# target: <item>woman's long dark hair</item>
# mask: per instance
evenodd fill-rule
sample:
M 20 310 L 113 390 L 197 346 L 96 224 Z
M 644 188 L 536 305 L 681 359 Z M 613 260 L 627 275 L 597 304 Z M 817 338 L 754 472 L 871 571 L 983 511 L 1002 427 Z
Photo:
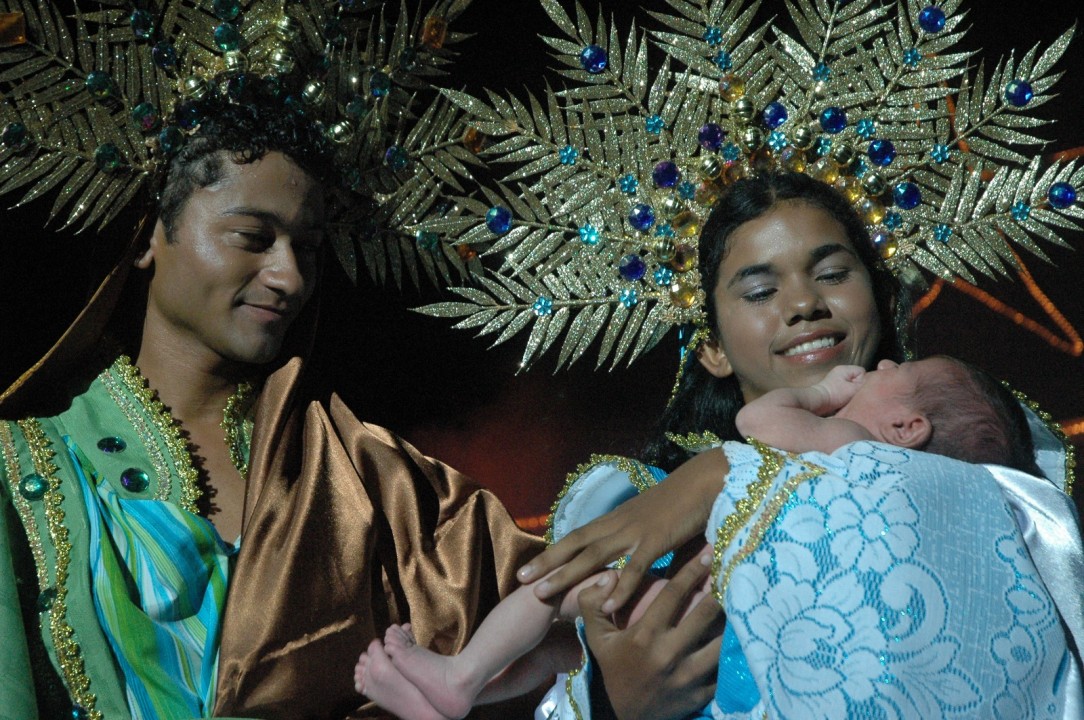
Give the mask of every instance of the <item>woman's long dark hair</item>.
M 731 186 L 709 215 L 699 240 L 699 266 L 706 297 L 705 307 L 708 326 L 714 337 L 718 324 L 714 295 L 720 267 L 731 234 L 740 226 L 763 215 L 783 201 L 798 200 L 825 211 L 842 225 L 859 258 L 870 274 L 883 337 L 874 358 L 890 358 L 901 362 L 909 355 L 911 340 L 911 302 L 908 294 L 881 259 L 863 223 L 849 203 L 830 186 L 801 173 L 774 173 L 740 180 Z M 644 461 L 670 471 L 689 458 L 691 454 L 666 438 L 668 433 L 681 435 L 711 431 L 723 439 L 741 439 L 735 425 L 735 417 L 744 402 L 736 375 L 718 379 L 707 372 L 691 351 L 684 359 L 685 369 L 675 394 L 664 412 L 643 452 Z

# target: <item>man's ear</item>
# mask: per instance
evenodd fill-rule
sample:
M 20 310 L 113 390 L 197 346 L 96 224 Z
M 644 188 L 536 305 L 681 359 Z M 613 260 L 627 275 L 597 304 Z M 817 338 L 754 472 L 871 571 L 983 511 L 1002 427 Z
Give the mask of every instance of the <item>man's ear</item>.
M 152 266 L 154 257 L 156 250 L 168 242 L 166 238 L 166 232 L 161 219 L 157 219 L 154 228 L 148 242 L 148 246 L 135 258 L 134 263 L 135 267 L 142 270 L 148 269 Z
M 922 449 L 929 441 L 932 434 L 932 425 L 927 416 L 921 413 L 916 412 L 885 420 L 882 425 L 882 432 L 887 442 L 902 447 L 913 449 Z
M 718 378 L 725 378 L 733 374 L 733 369 L 725 353 L 717 341 L 712 338 L 708 338 L 701 343 L 697 349 L 697 358 L 701 365 L 712 375 Z

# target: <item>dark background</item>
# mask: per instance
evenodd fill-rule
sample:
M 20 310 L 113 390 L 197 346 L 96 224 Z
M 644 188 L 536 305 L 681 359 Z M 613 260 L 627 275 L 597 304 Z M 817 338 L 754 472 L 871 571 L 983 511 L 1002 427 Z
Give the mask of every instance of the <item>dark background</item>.
M 448 323 L 409 312 L 407 308 L 440 298 L 436 291 L 397 293 L 376 288 L 363 281 L 357 289 L 333 266 L 326 281 L 319 350 L 360 416 L 394 428 L 428 454 L 441 458 L 494 488 L 515 516 L 531 527 L 548 509 L 566 474 L 594 453 L 634 453 L 666 401 L 677 363 L 677 347 L 672 337 L 626 370 L 596 372 L 590 352 L 571 369 L 553 375 L 554 358 L 544 357 L 529 374 L 515 374 L 525 335 L 487 352 L 488 341 L 447 329 Z M 47 349 L 79 310 L 86 294 L 109 268 L 132 225 L 119 222 L 110 228 L 110 237 L 41 230 L 40 208 L 7 210 L 0 221 L 0 387 L 5 387 Z M 1035 400 L 1084 440 L 1084 364 L 1079 351 L 1059 350 L 1010 319 L 947 286 L 918 320 L 922 353 L 945 352 L 980 364 Z M 541 72 L 548 64 L 538 33 L 555 34 L 545 13 L 531 0 L 477 0 L 454 26 L 477 34 L 465 44 L 453 86 L 542 89 Z M 986 59 L 988 74 L 997 57 L 1016 47 L 1019 54 L 1037 42 L 1050 43 L 1082 12 L 1063 0 L 1033 0 L 1025 4 L 973 0 L 969 20 L 972 26 L 962 48 L 983 50 L 974 60 Z M 1084 328 L 1084 233 L 1065 236 L 1075 251 L 1043 245 L 1054 265 L 1026 254 L 1023 260 L 1048 298 L 1073 328 Z M 1084 146 L 1084 39 L 1077 38 L 1058 67 L 1067 72 L 1058 87 L 1060 96 L 1038 111 L 1058 121 L 1047 134 L 1050 152 Z M 980 287 L 1064 339 L 1065 335 L 1020 282 L 985 280 Z M 603 5 L 615 15 L 624 37 L 636 3 L 611 0 Z M 760 14 L 786 20 L 783 4 L 768 0 Z M 666 4 L 657 0 L 640 5 L 664 11 Z M 653 21 L 641 12 L 638 24 L 654 28 Z

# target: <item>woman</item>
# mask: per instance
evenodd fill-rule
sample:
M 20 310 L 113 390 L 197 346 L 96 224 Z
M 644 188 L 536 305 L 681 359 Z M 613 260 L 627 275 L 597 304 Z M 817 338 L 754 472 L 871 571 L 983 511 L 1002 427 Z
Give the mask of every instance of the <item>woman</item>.
M 880 357 L 903 359 L 908 308 L 893 278 L 877 260 L 863 228 L 848 206 L 828 187 L 801 175 L 780 175 L 738 182 L 713 212 L 699 243 L 712 336 L 700 349 L 646 454 L 656 464 L 672 468 L 689 453 L 669 440 L 683 434 L 712 430 L 724 439 L 739 439 L 732 421 L 740 405 L 776 387 L 811 385 L 840 363 L 870 366 Z M 810 470 L 746 448 L 745 455 L 728 445 L 730 474 L 727 492 L 720 493 L 729 462 L 719 450 L 704 451 L 674 473 L 675 477 L 622 505 L 620 509 L 582 530 L 574 531 L 520 573 L 524 581 L 542 576 L 562 563 L 568 563 L 548 580 L 548 591 L 557 592 L 605 562 L 630 553 L 617 589 L 609 600 L 589 592 L 581 596 L 587 642 L 602 671 L 606 689 L 619 717 L 681 717 L 699 708 L 710 695 L 701 681 L 715 661 L 709 647 L 694 652 L 710 620 L 710 610 L 698 608 L 675 627 L 669 627 L 683 588 L 694 587 L 697 573 L 685 568 L 653 614 L 626 631 L 618 630 L 605 614 L 625 602 L 647 565 L 666 551 L 700 534 L 717 495 L 712 520 L 717 527 L 733 526 L 716 545 L 715 587 L 734 614 L 736 605 L 752 610 L 756 592 L 737 598 L 719 575 L 723 565 L 737 575 L 749 568 L 734 560 L 757 545 L 741 534 L 757 519 L 772 531 L 785 534 L 796 513 L 767 514 L 770 497 L 785 504 L 796 490 L 792 478 Z M 860 690 L 833 698 L 834 705 L 817 695 L 805 704 L 765 706 L 760 699 L 795 698 L 802 694 L 770 681 L 771 652 L 747 659 L 755 622 L 744 616 L 727 627 L 717 703 L 721 711 L 807 716 L 854 700 L 846 712 L 859 712 Z M 555 539 L 633 495 L 635 481 L 652 477 L 644 465 L 624 463 L 598 465 L 580 476 L 565 492 L 554 518 Z M 1047 647 L 1055 667 L 1063 657 L 1073 688 L 1055 704 L 1070 717 L 1079 694 L 1078 658 L 1064 653 L 1065 639 L 1060 627 L 1046 627 L 1051 644 L 1061 638 L 1062 655 Z M 1063 493 L 1046 496 L 1070 536 L 1060 557 L 1079 562 L 1079 536 Z M 781 468 L 762 488 L 764 500 L 743 515 L 735 513 L 735 500 L 754 495 L 748 491 L 770 459 Z M 590 668 L 574 676 L 564 707 L 585 716 L 589 684 L 598 677 Z M 734 683 L 734 678 L 750 677 L 746 659 L 754 663 L 755 684 Z M 834 479 L 850 469 L 840 465 L 823 474 Z M 957 480 L 965 475 L 964 465 L 944 474 Z M 1058 600 L 1063 617 L 1077 611 Z M 1041 487 L 1017 478 L 1020 484 L 1042 493 Z M 985 478 L 985 491 L 1003 483 Z M 1024 547 L 1013 525 L 1014 539 L 1016 549 Z M 1049 603 L 1043 618 L 1057 617 Z M 779 598 L 783 591 L 773 585 L 771 595 Z M 892 706 L 907 716 L 904 702 Z M 985 566 L 984 556 L 973 559 L 977 566 Z M 813 478 L 808 487 L 828 480 Z

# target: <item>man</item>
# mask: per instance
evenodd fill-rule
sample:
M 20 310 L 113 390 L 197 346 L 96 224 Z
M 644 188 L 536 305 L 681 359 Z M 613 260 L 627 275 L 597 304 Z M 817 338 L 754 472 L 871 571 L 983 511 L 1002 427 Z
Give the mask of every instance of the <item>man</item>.
M 361 423 L 329 388 L 306 372 L 305 358 L 316 318 L 326 184 L 332 176 L 328 148 L 317 126 L 273 102 L 207 104 L 199 130 L 170 162 L 151 233 L 111 275 L 69 332 L 40 364 L 0 398 L 0 521 L 0 705 L 10 717 L 54 717 L 72 711 L 76 717 L 367 717 L 379 715 L 353 691 L 350 669 L 357 654 L 385 625 L 410 621 L 420 640 L 449 653 L 460 647 L 489 608 L 515 585 L 515 570 L 539 545 L 517 529 L 495 498 L 382 429 Z

